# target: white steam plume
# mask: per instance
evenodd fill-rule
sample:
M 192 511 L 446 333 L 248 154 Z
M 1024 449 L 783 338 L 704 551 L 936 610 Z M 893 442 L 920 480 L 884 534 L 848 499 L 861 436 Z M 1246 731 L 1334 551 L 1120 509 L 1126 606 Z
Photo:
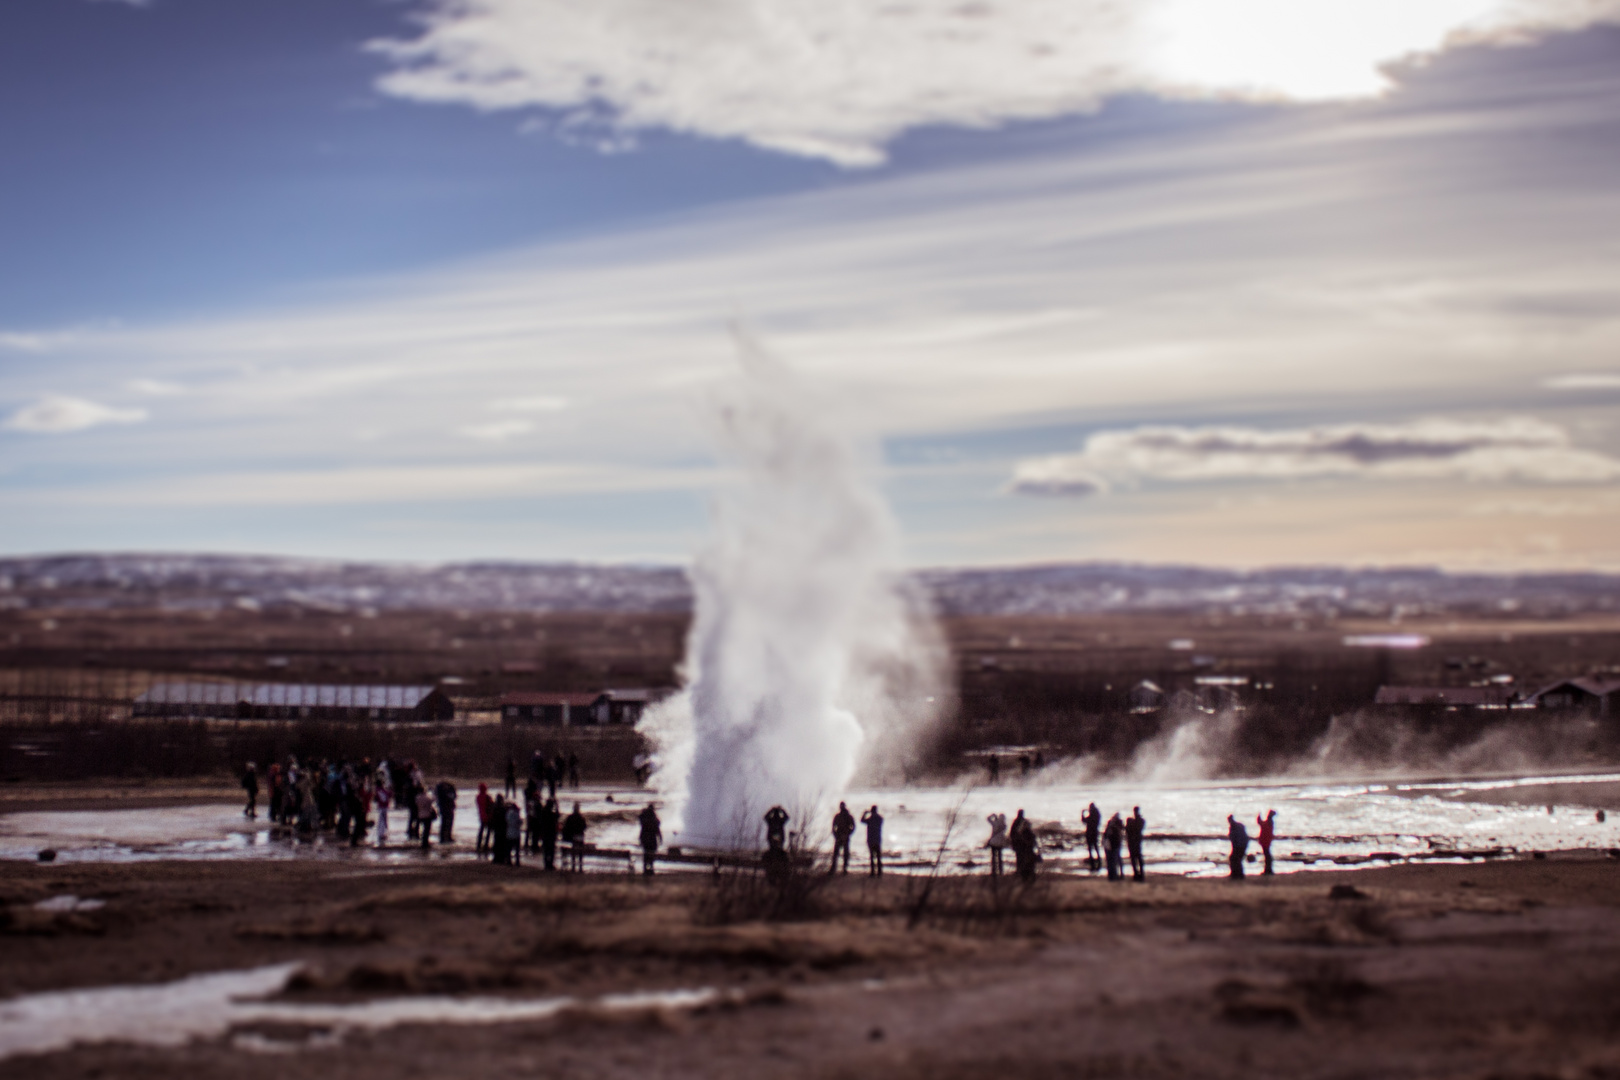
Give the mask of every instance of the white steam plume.
M 660 789 L 680 803 L 680 840 L 703 847 L 751 844 L 764 810 L 779 803 L 795 815 L 794 830 L 819 817 L 860 771 L 879 781 L 905 775 L 938 708 L 941 649 L 930 624 L 899 590 L 897 532 L 881 496 L 868 482 L 830 404 L 750 342 L 742 340 L 742 377 L 726 388 L 714 411 L 717 442 L 741 475 L 716 501 L 713 534 L 692 568 L 696 612 L 687 652 L 687 689 L 643 725 L 658 751 Z

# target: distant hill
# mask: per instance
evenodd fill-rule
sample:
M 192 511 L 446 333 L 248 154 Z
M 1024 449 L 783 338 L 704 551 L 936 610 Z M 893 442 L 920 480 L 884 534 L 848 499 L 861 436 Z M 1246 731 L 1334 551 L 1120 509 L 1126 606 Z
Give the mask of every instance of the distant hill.
M 0 560 L 0 608 L 268 608 L 294 606 L 320 610 L 613 611 L 678 612 L 689 610 L 693 596 L 684 570 L 678 567 L 548 563 L 483 562 L 424 566 L 248 556 L 159 554 L 72 554 Z M 1553 616 L 1620 610 L 1620 575 L 1581 573 L 1504 575 L 1455 574 L 1433 569 L 1276 568 L 1252 571 L 1110 563 L 1078 563 L 1010 568 L 936 569 L 917 572 L 910 579 L 938 610 L 947 615 L 1054 615 L 1111 612 L 1222 612 L 1232 614 L 1506 614 Z

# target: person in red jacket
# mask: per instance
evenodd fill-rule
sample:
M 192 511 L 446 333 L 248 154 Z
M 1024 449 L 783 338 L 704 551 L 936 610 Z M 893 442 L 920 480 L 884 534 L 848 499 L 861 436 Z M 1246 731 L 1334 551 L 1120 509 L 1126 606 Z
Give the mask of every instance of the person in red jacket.
M 1270 875 L 1274 873 L 1271 847 L 1275 834 L 1275 823 L 1276 811 L 1272 808 L 1263 818 L 1257 816 L 1258 832 L 1258 842 L 1262 852 L 1264 861 L 1263 875 Z

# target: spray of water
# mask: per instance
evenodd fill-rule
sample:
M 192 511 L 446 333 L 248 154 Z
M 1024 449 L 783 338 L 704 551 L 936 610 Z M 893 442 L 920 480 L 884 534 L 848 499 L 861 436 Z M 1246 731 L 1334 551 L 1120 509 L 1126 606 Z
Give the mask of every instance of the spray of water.
M 696 614 L 688 644 L 684 693 L 650 714 L 642 728 L 654 744 L 659 764 L 656 783 L 674 805 L 682 842 L 704 847 L 753 843 L 762 813 L 774 803 L 786 806 L 802 827 L 857 776 L 884 783 L 905 776 L 942 704 L 942 649 L 931 624 L 896 575 L 898 534 L 882 498 L 864 475 L 849 436 L 838 427 L 836 405 L 744 337 L 741 375 L 722 389 L 711 410 L 717 447 L 738 476 L 715 500 L 713 534 L 692 567 Z

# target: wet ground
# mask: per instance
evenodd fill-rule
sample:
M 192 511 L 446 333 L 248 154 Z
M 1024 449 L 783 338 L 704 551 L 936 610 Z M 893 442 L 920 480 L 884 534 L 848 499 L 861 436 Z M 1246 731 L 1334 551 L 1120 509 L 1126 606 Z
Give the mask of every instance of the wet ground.
M 1620 1076 L 1620 861 L 1560 855 L 1463 865 L 1408 865 L 1227 881 L 1159 875 L 1142 884 L 1047 876 L 1028 886 L 976 877 L 795 878 L 793 906 L 746 875 L 560 875 L 438 859 L 406 864 L 326 858 L 11 864 L 0 881 L 0 1077 L 279 1077 L 313 1071 L 350 1077 L 654 1077 L 753 1078 L 1180 1077 L 1596 1078 Z

